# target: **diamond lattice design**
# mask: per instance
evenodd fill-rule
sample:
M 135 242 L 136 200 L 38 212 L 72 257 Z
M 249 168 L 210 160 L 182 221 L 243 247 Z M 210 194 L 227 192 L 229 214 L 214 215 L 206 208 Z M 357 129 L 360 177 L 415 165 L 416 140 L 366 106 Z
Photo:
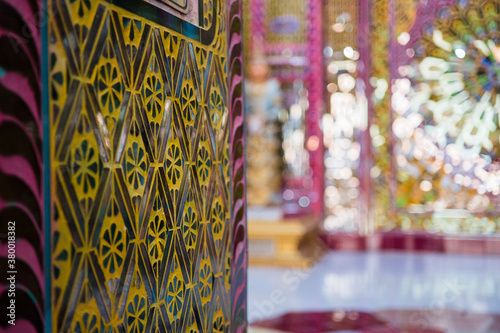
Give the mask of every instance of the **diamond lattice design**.
M 230 272 L 231 253 L 230 246 L 229 135 L 227 71 L 222 67 L 225 48 L 219 41 L 228 39 L 224 29 L 216 30 L 213 44 L 205 44 L 104 1 L 49 0 L 51 42 L 48 49 L 54 59 L 49 75 L 54 91 L 51 101 L 51 131 L 54 226 L 52 231 L 53 307 L 54 331 L 123 332 L 226 331 L 229 326 Z M 215 11 L 220 17 L 205 16 L 207 27 L 224 18 L 225 8 Z

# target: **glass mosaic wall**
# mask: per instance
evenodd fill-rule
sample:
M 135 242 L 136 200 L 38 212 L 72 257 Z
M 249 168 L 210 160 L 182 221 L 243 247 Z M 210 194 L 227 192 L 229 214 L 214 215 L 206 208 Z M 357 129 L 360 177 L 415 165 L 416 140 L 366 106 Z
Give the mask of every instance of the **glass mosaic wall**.
M 369 10 L 371 31 L 368 35 L 371 42 L 370 75 L 364 82 L 367 91 L 371 90 L 367 123 L 371 141 L 372 154 L 360 158 L 370 161 L 371 192 L 373 196 L 364 201 L 371 209 L 368 223 L 373 226 L 370 230 L 388 231 L 397 230 L 436 233 L 470 234 L 493 234 L 498 228 L 498 196 L 497 175 L 498 117 L 496 98 L 497 92 L 497 61 L 498 18 L 496 1 L 435 1 L 431 2 L 407 1 L 375 1 L 366 2 L 360 11 Z M 366 35 L 360 33 L 357 42 L 366 40 Z
M 326 79 L 324 85 L 329 97 L 324 101 L 330 106 L 323 119 L 325 154 L 325 229 L 329 231 L 352 231 L 364 234 L 379 231 L 401 230 L 415 232 L 465 234 L 493 234 L 499 229 L 498 174 L 499 116 L 497 98 L 498 92 L 498 31 L 499 1 L 427 1 L 400 0 L 374 1 L 334 2 L 325 7 L 323 19 L 324 50 Z
M 483 234 L 494 234 L 500 226 L 498 216 L 500 205 L 498 198 L 500 193 L 498 151 L 500 134 L 499 125 L 500 104 L 497 100 L 500 92 L 499 85 L 500 42 L 498 1 L 444 1 L 438 4 L 431 2 L 425 4 L 411 3 L 396 7 L 391 57 L 391 108 L 393 116 L 390 130 L 394 142 L 391 162 L 394 166 L 395 206 L 399 217 L 396 221 L 403 228 L 417 228 L 432 232 Z

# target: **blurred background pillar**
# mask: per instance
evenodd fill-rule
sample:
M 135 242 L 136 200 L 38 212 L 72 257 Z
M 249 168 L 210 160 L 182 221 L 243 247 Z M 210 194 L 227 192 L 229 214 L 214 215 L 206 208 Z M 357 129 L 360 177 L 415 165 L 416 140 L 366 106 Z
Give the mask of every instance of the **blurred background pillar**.
M 307 57 L 309 62 L 306 74 L 306 81 L 305 85 L 308 91 L 309 105 L 309 109 L 305 116 L 305 145 L 309 152 L 309 160 L 312 176 L 312 188 L 309 194 L 309 198 L 311 202 L 314 217 L 323 221 L 324 215 L 324 153 L 323 134 L 321 128 L 321 121 L 324 111 L 324 89 L 323 72 L 324 68 L 323 59 L 323 42 L 322 25 L 323 5 L 322 0 L 309 0 L 308 7 L 308 27 L 307 31 L 308 41 Z

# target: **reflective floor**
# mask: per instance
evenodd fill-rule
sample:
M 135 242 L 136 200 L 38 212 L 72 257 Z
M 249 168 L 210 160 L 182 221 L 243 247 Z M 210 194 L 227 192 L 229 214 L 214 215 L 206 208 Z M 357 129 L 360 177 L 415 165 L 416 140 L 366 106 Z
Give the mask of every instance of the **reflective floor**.
M 435 323 L 441 329 L 435 330 L 406 330 L 410 332 L 500 332 L 500 324 L 498 316 L 483 316 L 488 315 L 500 314 L 500 256 L 473 256 L 442 254 L 333 252 L 326 255 L 311 269 L 293 269 L 249 267 L 249 321 L 266 327 L 287 328 L 286 321 L 307 314 L 301 320 L 316 318 L 327 318 L 332 322 L 358 321 L 362 319 L 366 322 L 409 320 L 419 327 L 425 322 Z M 472 327 L 464 328 L 467 322 L 483 322 L 482 328 Z M 446 321 L 459 324 L 464 330 L 458 328 L 442 329 L 454 326 Z M 362 329 L 360 325 L 354 332 L 376 332 Z M 327 332 L 327 328 L 303 332 Z M 386 330 L 379 332 L 407 332 L 404 330 Z M 287 317 L 276 320 L 277 317 L 288 313 Z M 341 331 L 336 329 L 330 325 L 330 331 Z M 302 332 L 298 329 L 293 332 Z

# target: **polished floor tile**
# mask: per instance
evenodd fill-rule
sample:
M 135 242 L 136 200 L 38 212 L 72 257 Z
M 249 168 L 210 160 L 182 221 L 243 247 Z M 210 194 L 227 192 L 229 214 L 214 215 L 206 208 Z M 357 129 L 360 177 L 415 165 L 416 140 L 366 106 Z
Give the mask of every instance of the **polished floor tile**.
M 485 314 L 500 314 L 500 257 L 492 256 L 457 255 L 443 254 L 387 253 L 332 252 L 323 257 L 310 269 L 294 269 L 249 267 L 248 304 L 249 323 L 273 318 L 288 313 L 347 311 L 353 310 L 368 313 L 398 310 L 397 316 L 408 310 L 434 314 L 444 312 L 444 309 L 455 310 L 462 313 Z
M 278 329 L 282 332 L 299 333 L 327 333 L 331 332 L 344 333 L 349 332 L 370 333 L 500 333 L 500 315 L 490 314 L 479 314 L 450 310 L 442 310 L 438 311 L 430 310 L 386 310 L 369 313 L 365 312 L 336 310 L 328 312 L 312 312 L 290 313 L 270 319 L 255 322 L 253 326 L 263 329 Z

